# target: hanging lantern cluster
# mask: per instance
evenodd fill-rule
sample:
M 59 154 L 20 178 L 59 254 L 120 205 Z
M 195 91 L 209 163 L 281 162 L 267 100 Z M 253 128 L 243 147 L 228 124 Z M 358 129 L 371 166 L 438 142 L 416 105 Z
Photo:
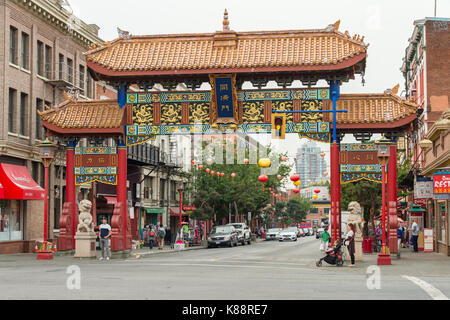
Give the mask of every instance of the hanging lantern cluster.
M 296 188 L 292 190 L 294 191 L 293 192 L 297 194 L 298 192 L 299 194 L 300 190 Z

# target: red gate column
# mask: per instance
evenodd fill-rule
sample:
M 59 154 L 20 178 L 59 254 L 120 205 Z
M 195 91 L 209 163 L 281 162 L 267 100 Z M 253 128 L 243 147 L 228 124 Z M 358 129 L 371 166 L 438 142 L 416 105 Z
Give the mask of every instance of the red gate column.
M 123 142 L 119 142 L 118 147 L 118 162 L 117 185 L 117 202 L 122 203 L 122 218 L 123 246 L 123 250 L 127 250 L 131 249 L 131 226 L 129 216 L 127 201 L 127 150 L 126 146 Z
M 333 242 L 341 237 L 340 214 L 340 203 L 341 199 L 340 184 L 339 158 L 339 146 L 335 141 L 330 148 L 330 159 L 331 161 L 330 166 L 331 176 L 330 180 L 331 184 L 330 186 L 331 192 L 331 234 Z
M 390 156 L 388 162 L 387 194 L 388 212 L 388 243 L 389 249 L 391 253 L 398 253 L 397 230 L 398 226 L 397 207 L 397 160 L 396 145 L 392 145 L 390 148 Z
M 58 243 L 58 251 L 65 251 L 75 249 L 75 241 L 74 237 L 76 228 L 78 221 L 76 199 L 74 167 L 74 152 L 77 141 L 70 141 L 66 148 L 66 202 L 64 203 L 62 213 L 59 221 L 60 233 Z

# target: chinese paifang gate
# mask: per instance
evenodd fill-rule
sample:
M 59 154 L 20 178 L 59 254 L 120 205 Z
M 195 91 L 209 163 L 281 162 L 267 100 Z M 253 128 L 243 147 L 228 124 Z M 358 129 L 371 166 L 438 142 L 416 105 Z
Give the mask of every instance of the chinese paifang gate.
M 118 93 L 117 100 L 86 101 L 69 99 L 60 105 L 39 114 L 48 133 L 66 143 L 67 169 L 66 185 L 67 197 L 60 223 L 59 250 L 72 250 L 77 214 L 75 198 L 75 184 L 98 181 L 117 185 L 117 201 L 112 220 L 112 251 L 125 251 L 131 248 L 130 225 L 127 207 L 127 146 L 146 142 L 158 135 L 223 133 L 237 130 L 247 133 L 271 133 L 274 115 L 282 115 L 286 133 L 298 133 L 300 137 L 331 143 L 331 202 L 332 236 L 335 240 L 340 234 L 340 183 L 362 179 L 379 180 L 380 172 L 340 172 L 339 140 L 346 134 L 354 134 L 357 139 L 364 138 L 368 140 L 373 133 L 382 133 L 394 142 L 401 133 L 412 130 L 417 118 L 417 105 L 398 97 L 398 85 L 382 93 L 370 94 L 340 94 L 340 84 L 354 78 L 356 74 L 364 75 L 368 45 L 364 43 L 364 37 L 339 31 L 339 21 L 322 29 L 249 32 L 230 31 L 228 17 L 225 11 L 222 31 L 202 34 L 181 34 L 134 36 L 122 31 L 116 40 L 97 45 L 85 53 L 90 74 L 97 80 L 103 80 L 116 86 Z M 389 240 L 390 252 L 397 252 L 397 230 L 396 146 L 392 144 L 388 170 L 388 194 L 389 214 Z M 81 137 L 115 137 L 118 146 L 113 150 L 97 150 L 77 148 L 77 142 Z M 110 157 L 117 162 L 93 168 L 77 162 L 75 157 L 96 152 Z M 289 88 L 294 80 L 300 80 L 307 88 Z M 244 81 L 251 82 L 255 90 L 241 90 Z M 205 82 L 211 84 L 211 91 L 196 90 Z M 279 86 L 275 89 L 261 89 L 273 80 Z M 327 80 L 328 87 L 314 87 L 319 80 Z M 167 91 L 149 91 L 158 83 Z M 190 91 L 172 91 L 183 83 Z M 140 87 L 140 91 L 130 90 L 130 86 Z

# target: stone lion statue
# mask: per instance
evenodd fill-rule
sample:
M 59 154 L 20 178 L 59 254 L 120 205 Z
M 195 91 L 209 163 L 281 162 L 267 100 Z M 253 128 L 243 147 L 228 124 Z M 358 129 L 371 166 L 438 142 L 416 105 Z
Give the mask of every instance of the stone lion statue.
M 79 208 L 80 212 L 79 217 L 79 223 L 77 227 L 77 231 L 80 232 L 93 232 L 93 226 L 92 217 L 90 213 L 90 212 L 92 205 L 91 201 L 87 200 L 81 200 L 79 204 Z
M 362 219 L 361 215 L 362 211 L 359 203 L 355 201 L 353 201 L 349 203 L 348 208 L 349 214 L 347 222 L 347 227 L 351 222 L 355 227 L 355 238 L 358 237 L 362 237 Z

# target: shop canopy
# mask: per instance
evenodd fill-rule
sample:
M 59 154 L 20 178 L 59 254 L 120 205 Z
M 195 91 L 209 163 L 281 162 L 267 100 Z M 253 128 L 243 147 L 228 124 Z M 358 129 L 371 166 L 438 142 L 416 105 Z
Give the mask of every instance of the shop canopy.
M 45 196 L 45 192 L 43 188 L 38 185 L 32 178 L 28 170 L 25 166 L 21 166 L 10 164 L 0 163 L 0 182 L 3 186 L 3 199 L 12 199 L 35 200 L 43 200 Z
M 107 200 L 107 204 L 110 205 L 116 205 L 117 203 L 117 197 L 105 196 L 103 197 Z

